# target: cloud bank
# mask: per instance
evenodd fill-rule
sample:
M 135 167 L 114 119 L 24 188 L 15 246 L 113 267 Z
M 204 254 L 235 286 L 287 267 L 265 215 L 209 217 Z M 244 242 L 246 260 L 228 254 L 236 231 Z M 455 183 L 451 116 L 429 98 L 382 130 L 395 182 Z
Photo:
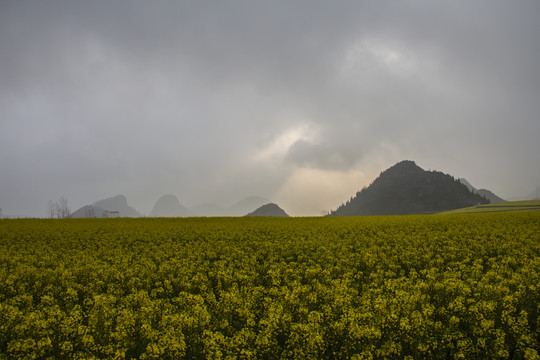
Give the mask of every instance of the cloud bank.
M 334 208 L 388 167 L 403 159 L 414 159 L 421 167 L 441 170 L 467 179 L 477 187 L 487 187 L 504 198 L 528 193 L 540 184 L 540 171 L 536 158 L 540 151 L 540 101 L 540 4 L 536 1 L 387 1 L 207 1 L 193 2 L 99 1 L 86 2 L 30 1 L 0 4 L 0 205 L 6 214 L 45 216 L 47 200 L 66 196 L 74 208 L 122 192 L 137 210 L 148 213 L 159 196 L 172 192 L 188 207 L 212 200 L 226 205 L 253 194 L 270 198 L 292 215 L 317 215 L 324 209 Z

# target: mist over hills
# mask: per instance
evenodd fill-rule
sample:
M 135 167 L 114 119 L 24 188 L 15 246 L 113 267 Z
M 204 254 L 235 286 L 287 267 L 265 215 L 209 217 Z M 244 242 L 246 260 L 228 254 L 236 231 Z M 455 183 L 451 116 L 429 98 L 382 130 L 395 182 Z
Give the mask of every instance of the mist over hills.
M 421 169 L 414 161 L 406 160 L 398 163 L 383 172 L 368 186 L 359 191 L 345 203 L 328 215 L 332 216 L 420 214 L 439 212 L 472 206 L 480 204 L 505 202 L 506 201 L 489 190 L 485 189 L 477 189 L 464 178 L 457 179 L 447 174 L 437 171 L 428 171 Z M 214 203 L 209 202 L 190 208 L 183 206 L 175 195 L 167 194 L 157 200 L 148 216 L 155 217 L 230 216 L 288 216 L 278 205 L 263 197 L 257 196 L 249 196 L 228 207 L 223 207 Z M 108 216 L 111 211 L 121 217 L 134 217 L 145 216 L 127 204 L 127 199 L 123 194 L 100 200 L 85 206 L 72 213 L 71 217 L 101 217 Z M 527 198 L 534 199 L 540 192 L 540 187 Z
M 119 195 L 100 200 L 95 202 L 91 205 L 86 205 L 75 211 L 71 215 L 72 218 L 90 218 L 97 217 L 99 218 L 107 216 L 107 212 L 115 212 L 116 216 L 127 217 L 139 217 L 144 216 L 132 207 L 128 205 L 127 198 L 123 195 Z
M 237 202 L 227 209 L 231 217 L 232 216 L 243 216 L 248 213 L 261 206 L 270 202 L 268 199 L 262 197 L 256 196 L 251 196 Z
M 540 199 L 540 186 L 539 186 L 530 194 L 529 194 L 528 198 L 531 200 L 536 200 Z
M 529 195 L 513 198 L 511 199 L 514 200 L 540 200 L 540 186 L 538 186 L 538 187 L 528 194 Z
M 476 193 L 488 199 L 492 204 L 497 203 L 505 202 L 506 200 L 503 199 L 495 194 L 491 191 L 487 189 L 478 189 L 476 188 L 472 185 L 464 178 L 460 178 L 459 181 L 465 185 L 466 185 L 469 190 L 474 193 Z
M 186 217 L 193 216 L 192 212 L 181 204 L 176 196 L 171 194 L 167 194 L 158 199 L 153 208 L 149 216 L 154 217 Z
M 98 218 L 104 217 L 104 215 L 107 210 L 103 208 L 91 205 L 85 205 L 72 213 L 70 217 L 73 218 L 93 218 L 100 217 Z
M 206 203 L 190 209 L 181 204 L 177 197 L 171 194 L 166 194 L 159 198 L 154 205 L 149 215 L 152 217 L 180 217 L 203 216 L 243 216 L 270 202 L 268 199 L 257 196 L 249 196 L 235 203 L 229 207 L 222 207 L 213 203 Z M 114 212 L 114 216 L 125 217 L 138 217 L 145 216 L 127 204 L 127 199 L 123 194 L 111 197 L 94 202 L 92 205 L 85 205 L 72 213 L 70 217 L 77 218 L 91 218 L 96 217 L 100 218 L 109 216 L 109 212 Z
M 143 215 L 132 207 L 128 205 L 127 198 L 123 195 L 118 195 L 98 201 L 93 204 L 94 207 L 102 208 L 109 211 L 119 211 L 122 217 L 139 217 Z
M 223 216 L 223 214 L 227 211 L 225 208 L 218 205 L 214 203 L 206 203 L 199 205 L 192 208 L 191 211 L 198 216 L 206 216 L 210 217 L 215 216 Z
M 487 189 L 479 189 L 476 193 L 486 198 L 493 204 L 498 203 L 505 202 L 507 201 L 503 199 L 498 196 L 491 191 Z
M 243 216 L 266 204 L 270 203 L 270 200 L 263 197 L 257 196 L 249 196 L 239 201 L 228 207 L 222 207 L 214 203 L 206 203 L 192 208 L 191 211 L 197 216 Z
M 398 163 L 381 173 L 379 177 L 373 181 L 371 185 L 356 193 L 354 197 L 331 212 L 330 216 L 379 215 L 397 215 L 431 213 L 451 209 L 455 209 L 480 204 L 490 203 L 488 199 L 472 192 L 462 183 L 451 176 L 438 171 L 425 171 L 409 159 Z

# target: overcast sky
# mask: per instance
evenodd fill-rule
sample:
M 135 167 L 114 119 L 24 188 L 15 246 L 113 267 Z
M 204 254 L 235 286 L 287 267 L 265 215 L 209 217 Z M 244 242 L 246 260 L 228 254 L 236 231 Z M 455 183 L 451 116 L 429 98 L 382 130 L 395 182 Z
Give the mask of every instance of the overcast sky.
M 487 188 L 506 198 L 530 194 L 540 183 L 540 0 L 471 0 L 322 1 L 316 0 L 238 1 L 1 1 L 0 5 L 0 205 L 4 215 L 46 216 L 48 200 L 66 196 L 73 210 L 103 198 L 123 193 L 137 210 L 147 214 L 161 194 L 175 194 L 186 207 L 212 201 L 226 207 L 250 194 L 270 198 L 291 215 L 319 215 L 322 210 L 334 209 L 398 160 L 411 159 L 422 167 L 466 178 L 477 188 Z

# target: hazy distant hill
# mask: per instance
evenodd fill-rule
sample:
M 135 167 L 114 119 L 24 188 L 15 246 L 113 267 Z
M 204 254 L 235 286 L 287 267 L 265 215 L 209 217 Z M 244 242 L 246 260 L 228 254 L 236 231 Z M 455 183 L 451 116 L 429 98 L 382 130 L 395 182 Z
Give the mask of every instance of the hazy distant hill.
M 251 196 L 239 201 L 228 208 L 228 213 L 232 216 L 242 216 L 270 202 L 269 200 L 262 197 L 256 196 Z
M 498 196 L 489 190 L 485 189 L 479 189 L 476 193 L 488 199 L 490 202 L 492 204 L 504 202 L 506 202 L 507 201 L 503 199 Z
M 538 187 L 526 197 L 528 201 L 529 200 L 540 200 L 540 186 Z
M 105 211 L 119 212 L 113 216 L 126 217 L 139 217 L 143 215 L 136 210 L 128 205 L 126 197 L 123 195 L 118 195 L 116 196 L 97 201 L 90 205 L 86 205 L 75 211 L 71 215 L 72 218 L 93 218 L 95 217 L 100 218 L 106 216 Z
M 537 187 L 531 192 L 527 195 L 521 196 L 515 196 L 508 199 L 510 201 L 517 201 L 536 200 L 540 200 L 540 186 Z
M 193 215 L 187 208 L 180 204 L 180 203 L 176 196 L 171 194 L 167 194 L 158 199 L 150 213 L 150 217 L 188 217 Z
M 467 186 L 451 176 L 437 171 L 425 171 L 412 161 L 402 161 L 383 172 L 371 185 L 358 192 L 355 196 L 332 212 L 330 216 L 381 215 L 416 214 L 437 212 L 481 204 L 490 203 L 487 199 L 470 191 Z
M 282 217 L 289 217 L 289 215 L 275 203 L 270 203 L 262 206 L 258 208 L 254 211 L 250 213 L 249 212 L 246 216 L 250 217 L 255 216 L 261 216 Z
M 487 189 L 478 189 L 471 185 L 465 178 L 461 178 L 458 180 L 462 183 L 467 186 L 467 187 L 471 192 L 476 193 L 488 199 L 492 204 L 504 202 L 506 201 L 495 194 L 491 191 Z
M 208 203 L 192 208 L 191 211 L 195 214 L 199 216 L 242 216 L 246 214 L 255 210 L 263 205 L 270 203 L 269 200 L 262 197 L 256 196 L 251 196 L 241 200 L 229 207 L 225 208 L 219 206 L 213 203 Z
M 106 210 L 103 208 L 91 205 L 86 205 L 77 210 L 72 213 L 70 217 L 73 218 L 101 218 Z
M 132 207 L 127 204 L 127 198 L 123 195 L 118 195 L 116 196 L 97 201 L 92 205 L 95 207 L 102 208 L 108 211 L 119 211 L 119 216 L 124 217 L 139 217 L 143 215 Z
M 225 216 L 226 211 L 227 210 L 222 207 L 214 203 L 205 203 L 191 208 L 191 212 L 198 216 Z

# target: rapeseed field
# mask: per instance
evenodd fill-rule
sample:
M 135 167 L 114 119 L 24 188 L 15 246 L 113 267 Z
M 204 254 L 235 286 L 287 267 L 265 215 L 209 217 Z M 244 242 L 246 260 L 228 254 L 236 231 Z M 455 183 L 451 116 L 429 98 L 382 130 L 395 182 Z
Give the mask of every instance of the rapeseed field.
M 376 359 L 538 359 L 540 335 L 540 212 L 332 218 L 239 218 L 39 219 L 0 220 L 0 359 Z

